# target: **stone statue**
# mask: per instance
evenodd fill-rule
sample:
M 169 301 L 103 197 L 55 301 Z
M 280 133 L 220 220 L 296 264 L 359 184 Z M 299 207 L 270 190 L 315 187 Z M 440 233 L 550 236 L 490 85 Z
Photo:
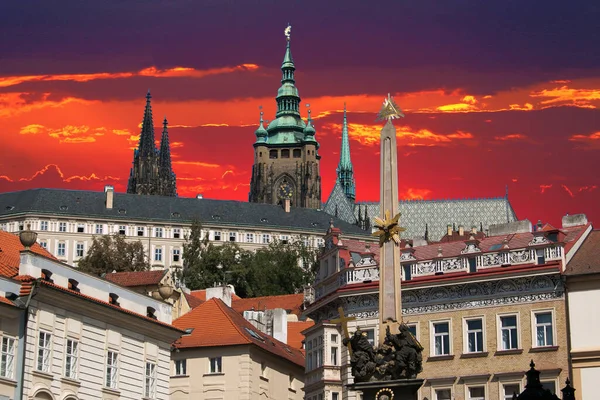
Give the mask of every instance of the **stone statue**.
M 385 339 L 381 346 L 375 348 L 371 345 L 363 332 L 359 328 L 350 339 L 344 339 L 344 344 L 350 347 L 352 352 L 350 363 L 355 382 L 385 381 L 403 379 L 414 379 L 422 370 L 422 352 L 423 348 L 411 333 L 403 322 L 399 327 L 399 334 L 391 334 L 389 327 L 387 327 Z

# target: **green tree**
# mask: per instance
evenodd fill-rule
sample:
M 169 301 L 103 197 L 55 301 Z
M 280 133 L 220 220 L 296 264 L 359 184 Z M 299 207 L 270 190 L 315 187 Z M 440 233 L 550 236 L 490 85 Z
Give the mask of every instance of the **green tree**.
M 94 236 L 92 240 L 92 244 L 88 252 L 78 263 L 78 268 L 83 271 L 99 276 L 105 273 L 109 273 L 115 271 L 120 272 L 139 271 L 148 270 L 149 266 L 145 254 L 143 244 L 139 241 L 131 242 L 127 242 L 122 235 L 116 234 L 112 235 Z

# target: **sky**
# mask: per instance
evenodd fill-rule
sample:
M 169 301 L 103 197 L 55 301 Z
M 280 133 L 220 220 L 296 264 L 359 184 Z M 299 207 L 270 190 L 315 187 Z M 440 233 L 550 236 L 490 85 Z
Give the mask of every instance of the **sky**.
M 109 184 L 125 192 L 134 149 L 138 142 L 147 89 L 151 90 L 157 141 L 166 115 L 179 196 L 189 197 L 200 193 L 209 198 L 247 200 L 253 159 L 253 145 L 261 105 L 268 121 L 274 117 L 285 45 L 284 28 L 292 24 L 291 44 L 304 119 L 309 103 L 321 149 L 322 201 L 326 201 L 335 182 L 339 154 L 343 106 L 347 105 L 351 149 L 359 202 L 379 200 L 379 134 L 382 124 L 374 120 L 388 91 L 405 113 L 405 118 L 395 121 L 398 141 L 399 189 L 401 199 L 431 199 L 501 197 L 507 192 L 518 218 L 559 224 L 564 214 L 586 213 L 591 221 L 599 220 L 600 181 L 596 161 L 600 155 L 600 29 L 600 6 L 597 2 L 521 1 L 339 1 L 123 0 L 47 2 L 49 1 L 0 1 L 0 193 L 41 187 L 100 190 Z

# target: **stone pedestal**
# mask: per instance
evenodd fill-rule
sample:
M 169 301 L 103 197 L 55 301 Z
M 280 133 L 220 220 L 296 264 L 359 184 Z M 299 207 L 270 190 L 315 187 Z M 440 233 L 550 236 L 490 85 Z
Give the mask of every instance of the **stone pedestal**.
M 361 391 L 363 394 L 363 400 L 417 400 L 418 398 L 417 393 L 424 381 L 423 379 L 399 379 L 401 380 L 396 380 L 355 383 L 347 386 L 350 389 L 356 391 Z

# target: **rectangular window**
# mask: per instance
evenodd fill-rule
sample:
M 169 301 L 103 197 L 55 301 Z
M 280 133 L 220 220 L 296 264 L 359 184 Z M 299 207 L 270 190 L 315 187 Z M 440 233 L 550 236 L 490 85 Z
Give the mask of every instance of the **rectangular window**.
M 77 374 L 78 352 L 78 342 L 74 340 L 68 339 L 67 338 L 66 345 L 65 372 L 65 377 L 73 379 L 77 379 Z
M 156 248 L 155 251 L 154 257 L 154 261 L 162 261 L 162 248 Z
M 45 249 L 47 250 L 47 242 L 44 240 L 43 240 L 39 242 L 40 246 Z
M 517 395 L 521 393 L 520 386 L 518 383 L 512 383 L 508 384 L 503 384 L 503 400 L 512 400 L 514 394 L 518 394 Z
M 13 379 L 14 364 L 15 348 L 15 338 L 3 337 L 2 342 L 0 357 L 0 377 L 8 378 L 9 379 Z
M 229 235 L 229 241 L 231 242 L 235 242 L 236 240 L 236 233 L 234 232 L 230 232 Z
M 290 153 L 289 149 L 282 149 L 281 152 L 281 158 L 290 158 Z
M 270 235 L 268 234 L 263 234 L 262 237 L 262 242 L 263 244 L 267 244 L 270 243 L 271 239 Z
M 332 395 L 332 400 L 339 400 L 339 393 L 335 392 L 333 392 Z
M 76 257 L 80 257 L 79 258 L 84 256 L 84 244 L 82 243 L 77 243 L 76 246 Z
M 545 258 L 544 249 L 538 249 L 536 250 L 536 254 L 537 264 L 540 265 L 545 264 Z
M 509 316 L 500 316 L 501 334 L 501 350 L 507 350 L 518 349 L 518 341 L 517 318 L 516 314 Z
M 66 247 L 65 243 L 58 243 L 57 248 L 57 256 L 62 257 L 64 257 L 66 252 Z
M 293 157 L 296 158 L 300 158 L 301 156 L 301 150 L 299 149 L 293 149 Z
M 331 349 L 331 365 L 336 366 L 338 365 L 338 347 L 336 346 L 332 346 Z
M 477 272 L 476 258 L 474 257 L 470 257 L 472 258 L 468 258 L 469 270 L 470 273 L 474 273 Z
M 217 241 L 221 241 L 222 233 L 219 231 L 215 231 L 214 234 L 214 240 Z
M 173 249 L 173 262 L 179 262 L 180 260 L 180 250 L 178 249 Z
M 106 370 L 105 387 L 115 389 L 117 388 L 118 372 L 118 360 L 117 358 L 118 352 L 108 351 L 107 353 Z
M 478 318 L 479 319 L 474 319 L 466 320 L 467 342 L 467 352 L 470 353 L 483 352 L 483 320 Z
M 84 233 L 85 231 L 85 225 L 83 224 L 78 224 L 77 229 L 77 233 Z
M 98 234 L 103 234 L 104 232 L 103 225 L 101 224 L 96 224 L 95 227 L 95 233 Z
M 449 355 L 450 353 L 450 322 L 438 322 L 433 324 L 434 336 L 434 356 Z
M 402 266 L 402 270 L 404 275 L 404 280 L 406 281 L 410 281 L 412 278 L 412 264 L 406 264 Z
M 451 393 L 451 389 L 435 389 L 435 400 L 451 400 L 452 398 Z
M 280 240 L 283 244 L 287 244 L 289 240 L 289 237 L 286 235 L 280 235 Z
M 537 347 L 552 346 L 554 345 L 553 334 L 553 321 L 552 312 L 548 311 L 546 312 L 538 312 L 534 314 L 536 338 L 535 342 Z
M 181 238 L 181 232 L 180 228 L 173 228 L 173 238 L 177 239 Z
M 50 372 L 51 360 L 51 334 L 43 331 L 39 331 L 38 342 L 37 365 L 37 370 L 43 372 Z
M 407 324 L 408 329 L 410 333 L 414 336 L 415 340 L 417 337 L 417 325 L 415 324 Z
M 485 400 L 485 389 L 482 385 L 478 387 L 469 387 L 468 390 L 468 396 L 469 394 L 468 400 Z
M 254 234 L 250 233 L 247 233 L 246 236 L 246 242 L 249 243 L 253 243 L 254 241 Z
M 144 227 L 137 227 L 137 236 L 144 236 Z
M 47 231 L 48 229 L 48 221 L 41 221 L 40 224 L 40 230 L 43 231 Z
M 324 247 L 324 244 L 325 242 L 323 238 L 317 238 L 317 246 L 320 247 Z
M 552 394 L 556 394 L 556 383 L 553 379 L 552 381 L 543 381 L 539 382 L 541 383 L 543 388 L 550 391 Z
M 67 230 L 67 226 L 66 222 L 60 222 L 59 225 L 59 232 L 66 232 Z
M 151 362 L 146 362 L 145 375 L 145 384 L 144 397 L 147 398 L 152 399 L 156 397 L 156 379 L 157 381 L 156 372 L 156 364 Z
M 126 235 L 126 226 L 124 225 L 119 225 L 118 232 L 119 235 Z
M 375 341 L 374 340 L 375 336 L 374 333 L 374 329 L 367 329 L 362 331 L 365 333 L 368 340 L 371 345 L 374 346 Z
M 213 357 L 209 359 L 210 365 L 210 373 L 222 373 L 222 358 L 220 357 Z
M 184 360 L 175 360 L 175 375 L 178 376 L 187 375 L 187 366 L 186 359 L 182 359 Z
M 163 236 L 163 228 L 159 227 L 155 228 L 155 237 L 158 238 L 162 238 Z

